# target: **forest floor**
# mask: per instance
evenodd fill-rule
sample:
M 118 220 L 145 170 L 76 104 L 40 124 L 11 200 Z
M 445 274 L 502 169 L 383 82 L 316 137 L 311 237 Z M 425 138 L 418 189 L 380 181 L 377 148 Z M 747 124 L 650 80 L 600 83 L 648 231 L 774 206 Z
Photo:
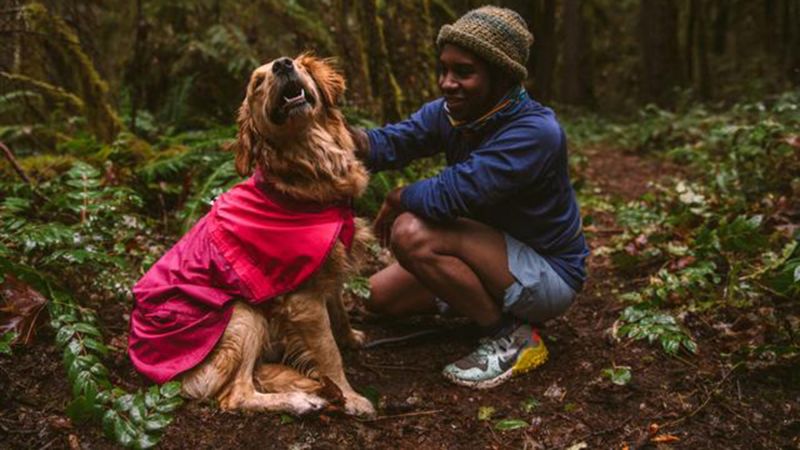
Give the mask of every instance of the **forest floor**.
M 714 312 L 732 326 L 714 326 L 701 314 L 689 314 L 683 319 L 700 347 L 698 356 L 667 357 L 659 348 L 643 342 L 615 341 L 609 332 L 625 305 L 616 300 L 620 291 L 643 284 L 642 275 L 623 274 L 615 269 L 600 251 L 589 260 L 590 279 L 568 314 L 547 324 L 542 333 L 551 355 L 547 365 L 490 391 L 475 391 L 451 385 L 440 374 L 442 367 L 472 350 L 476 343 L 475 330 L 460 321 L 429 318 L 390 322 L 371 319 L 354 310 L 353 322 L 372 339 L 407 334 L 422 328 L 440 327 L 441 333 L 411 341 L 344 354 L 348 379 L 357 388 L 381 399 L 379 415 L 372 419 L 357 419 L 337 414 L 292 418 L 278 415 L 221 412 L 212 404 L 190 403 L 181 408 L 161 441 L 160 448 L 422 448 L 573 448 L 800 448 L 800 377 L 796 366 L 776 364 L 763 368 L 731 364 L 725 356 L 745 344 L 750 335 L 748 320 L 737 310 Z M 114 448 L 96 424 L 75 426 L 64 413 L 71 392 L 51 330 L 46 327 L 31 346 L 15 348 L 13 357 L 0 357 L 0 448 Z M 588 164 L 584 175 L 593 195 L 604 199 L 632 200 L 648 191 L 650 183 L 680 172 L 680 168 L 660 161 L 603 147 L 584 148 Z M 148 383 L 134 371 L 125 353 L 128 305 L 115 305 L 99 312 L 108 344 L 115 350 L 109 363 L 114 383 L 134 390 Z M 602 248 L 617 230 L 612 213 L 592 210 L 593 222 L 586 230 L 592 249 Z M 633 379 L 625 386 L 613 385 L 601 372 L 613 366 L 630 366 Z M 502 432 L 495 427 L 501 419 L 521 419 L 529 426 Z M 489 420 L 478 420 L 481 407 L 495 408 Z

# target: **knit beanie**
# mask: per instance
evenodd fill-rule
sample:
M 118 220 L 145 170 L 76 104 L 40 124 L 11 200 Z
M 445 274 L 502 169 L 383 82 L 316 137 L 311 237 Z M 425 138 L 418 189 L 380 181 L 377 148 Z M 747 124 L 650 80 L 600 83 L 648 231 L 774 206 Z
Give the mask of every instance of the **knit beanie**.
M 517 13 L 510 9 L 492 6 L 484 6 L 467 12 L 452 25 L 444 25 L 439 32 L 436 43 L 439 48 L 448 43 L 467 49 L 491 64 L 500 68 L 514 76 L 516 80 L 521 81 L 527 78 L 527 70 L 525 66 L 529 55 L 529 49 L 533 41 L 533 35 L 529 32 L 525 20 Z

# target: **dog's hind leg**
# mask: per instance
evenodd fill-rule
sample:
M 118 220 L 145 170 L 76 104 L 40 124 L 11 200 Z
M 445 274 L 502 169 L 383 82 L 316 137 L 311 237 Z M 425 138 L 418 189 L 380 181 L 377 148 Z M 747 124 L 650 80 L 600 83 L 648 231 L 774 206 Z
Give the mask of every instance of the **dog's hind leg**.
M 183 378 L 183 391 L 186 396 L 192 398 L 205 398 L 216 396 L 222 409 L 240 409 L 276 411 L 285 411 L 297 414 L 301 414 L 320 409 L 327 404 L 325 400 L 317 396 L 303 392 L 279 393 L 260 393 L 256 391 L 253 378 L 255 364 L 260 356 L 266 334 L 266 320 L 259 312 L 243 302 L 239 302 L 234 305 L 234 311 L 223 336 L 212 353 L 202 364 L 191 371 Z
M 321 390 L 322 386 L 319 382 L 305 376 L 293 369 L 283 364 L 262 364 L 255 372 L 254 377 L 256 385 L 259 391 L 264 392 L 303 392 L 315 394 Z

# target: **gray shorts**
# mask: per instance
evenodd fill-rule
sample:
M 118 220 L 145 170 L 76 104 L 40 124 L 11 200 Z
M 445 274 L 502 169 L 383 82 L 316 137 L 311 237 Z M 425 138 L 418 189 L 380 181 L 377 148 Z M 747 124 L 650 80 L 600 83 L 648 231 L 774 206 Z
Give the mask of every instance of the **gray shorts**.
M 516 280 L 505 291 L 503 302 L 503 311 L 529 323 L 541 324 L 564 313 L 572 303 L 577 294 L 561 277 L 540 254 L 533 249 L 509 235 L 505 234 L 509 270 Z M 437 298 L 436 302 L 440 313 L 445 314 L 449 312 L 450 308 L 445 302 Z

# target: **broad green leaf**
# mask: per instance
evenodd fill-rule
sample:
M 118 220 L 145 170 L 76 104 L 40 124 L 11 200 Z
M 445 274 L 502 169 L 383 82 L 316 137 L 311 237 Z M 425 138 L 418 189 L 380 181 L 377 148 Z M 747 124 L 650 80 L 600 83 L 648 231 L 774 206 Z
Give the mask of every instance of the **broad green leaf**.
M 168 399 L 164 401 L 160 402 L 156 408 L 156 411 L 163 413 L 168 413 L 174 411 L 182 404 L 182 400 L 179 396 L 174 398 Z
M 179 395 L 181 391 L 181 383 L 177 381 L 174 381 L 163 384 L 160 389 L 160 394 L 164 397 L 168 399 L 175 397 Z
M 146 391 L 145 398 L 145 403 L 148 408 L 154 408 L 157 404 L 160 398 L 160 394 L 158 385 L 153 385 Z
M 160 431 L 167 427 L 171 422 L 172 418 L 167 416 L 163 414 L 155 413 L 148 417 L 144 423 L 144 429 L 151 432 Z
M 95 339 L 91 338 L 85 338 L 84 343 L 85 347 L 89 349 L 97 352 L 104 356 L 108 354 L 108 348 L 101 342 Z
M 0 354 L 11 354 L 11 343 L 18 337 L 18 333 L 14 331 L 10 331 L 3 333 L 0 337 Z
M 69 340 L 75 334 L 75 330 L 71 325 L 66 325 L 61 327 L 56 335 L 56 341 L 57 345 L 62 346 L 66 345 Z
M 114 409 L 118 411 L 125 412 L 129 411 L 133 405 L 134 397 L 132 394 L 126 394 L 119 397 L 115 400 L 113 405 Z
M 146 449 L 154 447 L 158 443 L 159 437 L 151 435 L 147 433 L 140 433 L 136 440 L 136 446 L 141 449 Z
M 80 394 L 72 400 L 67 407 L 65 412 L 70 419 L 76 423 L 82 423 L 90 420 L 93 416 L 94 409 L 93 408 L 93 402 Z
M 631 372 L 631 368 L 628 366 L 616 366 L 611 368 L 607 368 L 602 371 L 603 376 L 605 376 L 610 379 L 611 382 L 617 385 L 623 386 L 628 384 L 632 377 Z
M 118 443 L 125 447 L 129 447 L 132 445 L 137 434 L 136 429 L 121 416 L 117 415 L 114 420 L 114 437 Z
M 504 419 L 496 423 L 494 428 L 501 431 L 505 431 L 523 428 L 527 428 L 528 424 L 526 421 L 518 419 Z

